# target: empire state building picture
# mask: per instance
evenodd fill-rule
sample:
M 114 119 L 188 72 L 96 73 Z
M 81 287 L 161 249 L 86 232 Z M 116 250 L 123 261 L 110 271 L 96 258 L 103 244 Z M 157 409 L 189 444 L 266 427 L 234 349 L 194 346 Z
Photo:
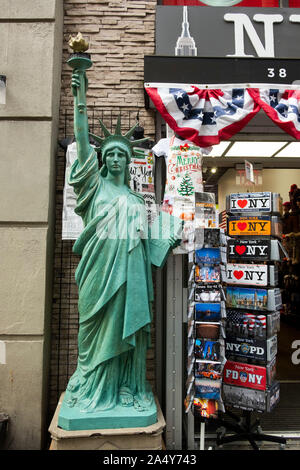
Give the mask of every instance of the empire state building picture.
M 183 14 L 182 29 L 181 36 L 177 40 L 175 50 L 175 56 L 197 56 L 197 50 L 194 39 L 191 36 L 189 30 L 188 15 L 187 6 L 183 6 Z

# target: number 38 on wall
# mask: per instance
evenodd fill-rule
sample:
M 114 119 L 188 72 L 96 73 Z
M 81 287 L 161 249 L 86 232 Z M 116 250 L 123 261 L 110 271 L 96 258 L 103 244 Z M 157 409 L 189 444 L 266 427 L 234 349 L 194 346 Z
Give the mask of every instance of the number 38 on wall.
M 275 68 L 268 68 L 268 73 L 267 75 L 269 78 L 278 77 L 282 78 L 287 77 L 287 70 L 285 68 L 281 68 L 276 70 Z

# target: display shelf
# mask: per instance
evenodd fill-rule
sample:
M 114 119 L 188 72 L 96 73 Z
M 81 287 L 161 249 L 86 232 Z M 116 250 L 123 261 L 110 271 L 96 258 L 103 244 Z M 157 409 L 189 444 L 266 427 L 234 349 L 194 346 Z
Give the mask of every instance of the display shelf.
M 186 395 L 184 420 L 185 438 L 190 450 L 196 448 L 204 450 L 205 444 L 205 430 L 208 421 L 214 421 L 222 404 L 220 393 L 221 393 L 222 370 L 224 365 L 225 351 L 224 334 L 225 330 L 223 323 L 226 314 L 225 307 L 225 299 L 221 281 L 221 272 L 220 265 L 222 256 L 221 251 L 221 231 L 216 226 L 216 208 L 214 202 L 214 195 L 207 193 L 197 193 L 196 198 L 195 225 L 195 232 L 189 255 L 188 276 L 189 285 L 188 296 L 188 322 L 186 330 L 188 336 L 186 342 L 186 352 L 187 376 L 191 378 L 185 384 Z M 199 443 L 195 441 L 195 425 L 201 428 Z M 193 382 L 190 381 L 193 375 Z
M 280 311 L 282 307 L 281 291 L 278 287 L 279 279 L 278 262 L 287 253 L 281 243 L 281 200 L 279 194 L 265 193 L 243 193 L 227 196 L 227 233 L 229 237 L 227 248 L 228 263 L 223 272 L 223 280 L 226 284 L 226 305 L 228 314 L 226 325 L 226 362 L 223 378 L 223 398 L 225 406 L 225 413 L 219 421 L 222 425 L 216 440 L 217 446 L 243 440 L 248 441 L 254 450 L 260 449 L 257 442 L 266 441 L 285 444 L 285 438 L 263 434 L 260 424 L 260 418 L 253 419 L 253 413 L 271 412 L 279 400 L 279 384 L 276 380 L 277 335 L 279 331 Z M 263 265 L 255 264 L 261 258 Z M 233 264 L 237 257 L 239 264 Z M 235 414 L 233 410 L 242 410 Z

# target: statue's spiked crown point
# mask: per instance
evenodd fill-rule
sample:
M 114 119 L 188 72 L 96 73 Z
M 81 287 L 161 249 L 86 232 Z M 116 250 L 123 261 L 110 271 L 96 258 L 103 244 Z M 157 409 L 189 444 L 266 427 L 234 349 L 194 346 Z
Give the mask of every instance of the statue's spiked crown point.
M 130 138 L 133 134 L 136 128 L 140 124 L 136 123 L 125 135 L 122 135 L 121 128 L 121 118 L 119 115 L 117 122 L 114 134 L 109 131 L 104 124 L 100 118 L 99 120 L 100 126 L 105 137 L 100 137 L 92 133 L 88 134 L 100 145 L 94 149 L 97 151 L 101 151 L 103 155 L 109 147 L 110 148 L 115 145 L 119 145 L 126 150 L 129 156 L 136 156 L 135 154 L 134 147 L 137 147 L 139 144 L 148 140 L 148 138 L 146 138 L 135 140 L 130 140 Z

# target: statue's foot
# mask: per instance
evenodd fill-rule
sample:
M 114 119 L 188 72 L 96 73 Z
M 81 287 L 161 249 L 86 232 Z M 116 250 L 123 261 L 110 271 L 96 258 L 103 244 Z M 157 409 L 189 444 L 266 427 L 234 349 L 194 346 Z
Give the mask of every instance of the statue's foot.
M 151 400 L 147 399 L 146 396 L 143 400 L 140 396 L 135 395 L 134 398 L 134 407 L 137 411 L 141 412 L 145 411 L 149 409 L 151 405 Z
M 67 406 L 71 408 L 75 406 L 77 402 L 77 399 L 73 399 L 75 398 L 71 399 L 71 398 L 66 401 Z
M 128 387 L 121 387 L 119 393 L 119 399 L 121 406 L 128 407 L 133 406 L 134 402 L 134 400 L 133 395 Z

